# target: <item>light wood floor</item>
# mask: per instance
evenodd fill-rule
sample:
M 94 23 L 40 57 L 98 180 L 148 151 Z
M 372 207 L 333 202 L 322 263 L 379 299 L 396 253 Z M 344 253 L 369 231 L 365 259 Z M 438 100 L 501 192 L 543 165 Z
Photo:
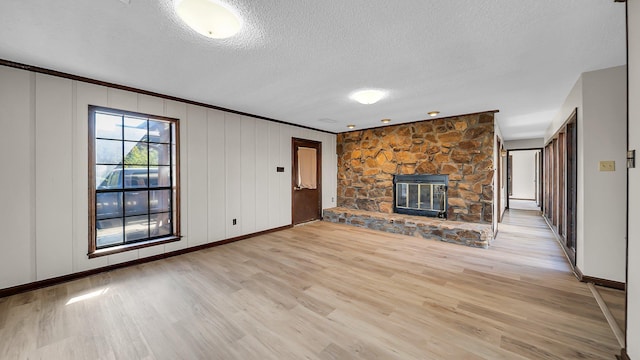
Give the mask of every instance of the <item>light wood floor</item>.
M 321 222 L 147 264 L 109 272 L 52 287 L 0 299 L 0 359 L 369 359 L 613 359 L 620 348 L 586 285 L 576 280 L 543 220 L 533 212 L 512 210 L 505 218 L 493 247 L 485 250 Z
M 613 316 L 621 330 L 624 331 L 626 327 L 625 326 L 626 319 L 625 314 L 625 294 L 623 290 L 619 290 L 605 287 L 601 286 L 596 286 L 596 288 L 600 294 Z
M 533 210 L 540 211 L 540 207 L 536 204 L 535 200 L 528 200 L 514 199 L 510 198 L 509 201 L 509 207 L 510 209 L 519 210 Z

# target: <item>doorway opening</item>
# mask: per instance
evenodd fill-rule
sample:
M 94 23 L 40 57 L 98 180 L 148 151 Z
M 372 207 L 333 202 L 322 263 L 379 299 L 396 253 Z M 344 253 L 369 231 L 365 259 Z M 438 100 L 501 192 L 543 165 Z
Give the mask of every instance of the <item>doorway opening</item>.
M 508 150 L 507 155 L 507 208 L 511 209 L 541 211 L 543 185 L 542 180 L 542 167 L 543 161 L 541 148 L 536 148 L 532 149 L 526 149 Z
M 321 190 L 322 186 L 321 181 L 321 143 L 316 141 L 296 138 L 292 138 L 292 224 L 296 225 L 316 220 L 321 219 Z

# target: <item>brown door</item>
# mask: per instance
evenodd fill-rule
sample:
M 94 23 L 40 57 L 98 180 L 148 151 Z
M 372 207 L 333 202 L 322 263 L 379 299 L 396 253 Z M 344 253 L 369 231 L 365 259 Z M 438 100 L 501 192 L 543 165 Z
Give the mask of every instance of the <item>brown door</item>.
M 321 218 L 321 143 L 315 141 L 293 138 L 292 141 L 292 155 L 293 159 L 292 174 L 292 221 L 293 225 L 316 220 Z
M 568 123 L 566 133 L 567 160 L 566 167 L 567 179 L 566 183 L 567 199 L 567 211 L 566 216 L 567 220 L 566 229 L 566 247 L 574 267 L 576 262 L 576 225 L 577 203 L 577 177 L 578 171 L 577 167 L 578 163 L 577 153 L 578 149 L 577 138 L 577 116 L 575 111 L 572 118 Z

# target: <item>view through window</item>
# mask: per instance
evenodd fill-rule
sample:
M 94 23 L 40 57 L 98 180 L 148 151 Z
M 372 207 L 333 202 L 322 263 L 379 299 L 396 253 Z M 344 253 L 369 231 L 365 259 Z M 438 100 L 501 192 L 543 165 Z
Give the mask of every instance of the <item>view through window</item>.
M 126 250 L 134 245 L 153 244 L 158 241 L 178 240 L 179 235 L 177 211 L 178 207 L 177 141 L 178 121 L 173 119 L 92 106 L 89 109 L 91 159 L 90 170 L 90 192 L 91 232 L 89 250 L 90 255 L 103 249 Z

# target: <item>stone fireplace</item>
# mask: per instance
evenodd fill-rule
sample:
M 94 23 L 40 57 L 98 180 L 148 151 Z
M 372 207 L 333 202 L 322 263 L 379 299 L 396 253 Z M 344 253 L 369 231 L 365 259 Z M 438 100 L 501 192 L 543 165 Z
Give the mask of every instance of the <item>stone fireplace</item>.
M 473 246 L 487 247 L 492 239 L 494 167 L 493 160 L 495 155 L 494 112 L 481 113 L 409 123 L 337 134 L 338 172 L 338 208 L 325 210 L 324 220 L 337 222 L 408 235 L 414 235 Z M 440 181 L 438 184 L 424 183 L 426 174 Z
M 450 220 L 491 224 L 493 216 L 493 196 L 494 116 L 492 112 L 430 120 L 338 134 L 337 141 L 338 165 L 338 207 L 392 214 L 394 209 L 393 180 L 395 175 L 448 175 L 446 219 Z

